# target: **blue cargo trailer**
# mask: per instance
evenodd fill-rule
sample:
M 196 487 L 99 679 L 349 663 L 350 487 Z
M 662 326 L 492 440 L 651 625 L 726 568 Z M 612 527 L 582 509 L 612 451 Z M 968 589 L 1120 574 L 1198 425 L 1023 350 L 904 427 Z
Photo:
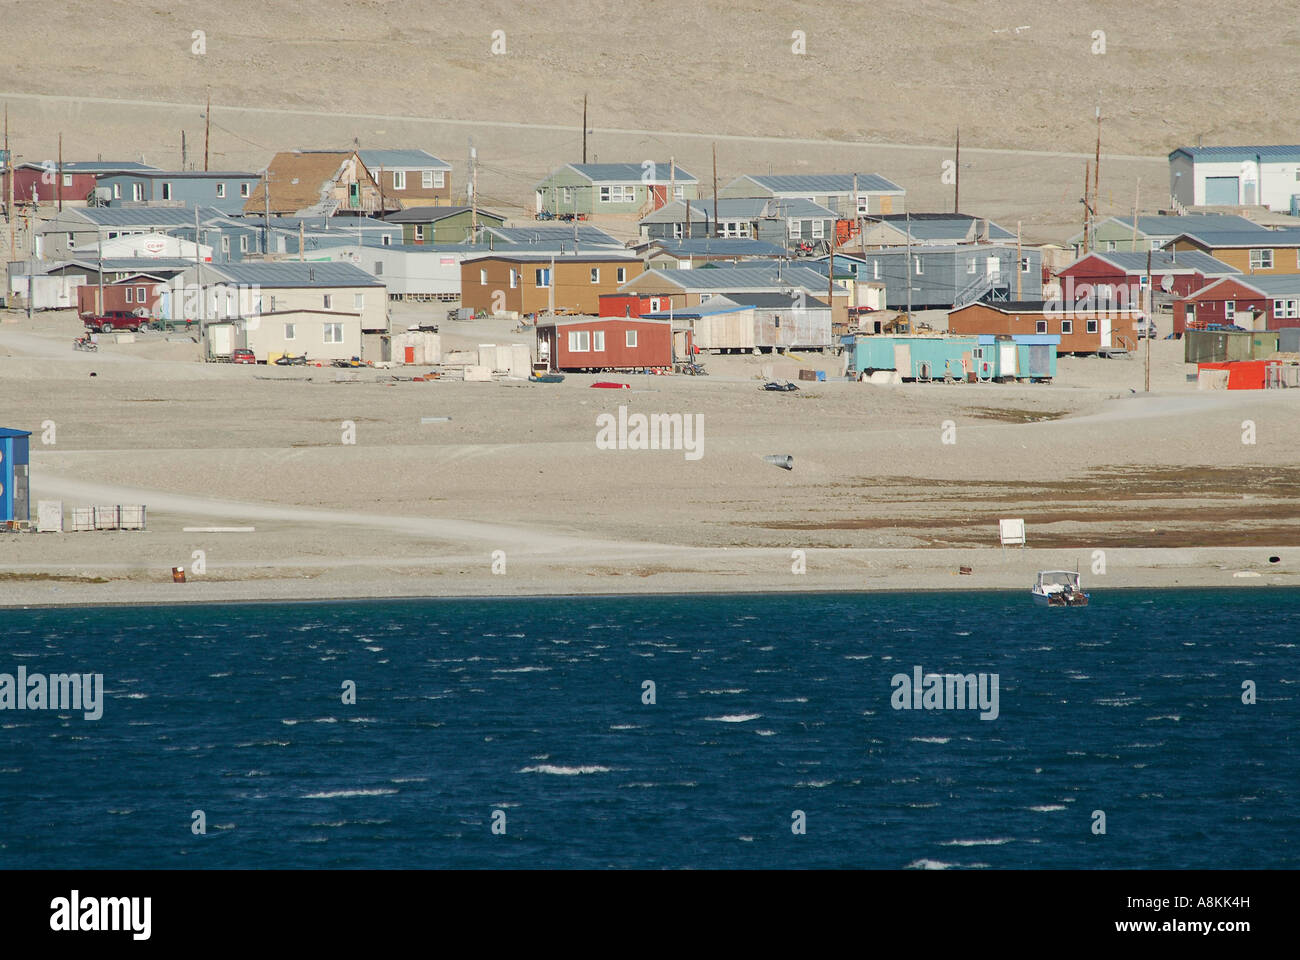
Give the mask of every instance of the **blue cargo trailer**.
M 30 432 L 7 428 L 0 428 L 0 522 L 7 526 L 17 522 L 30 523 L 29 482 L 29 442 Z

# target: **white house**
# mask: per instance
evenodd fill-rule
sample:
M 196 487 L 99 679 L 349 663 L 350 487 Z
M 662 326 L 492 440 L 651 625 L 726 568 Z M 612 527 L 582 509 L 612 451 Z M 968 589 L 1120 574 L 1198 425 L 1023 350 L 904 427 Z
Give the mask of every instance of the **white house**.
M 95 258 L 101 254 L 106 259 L 137 258 L 157 258 L 195 260 L 196 243 L 158 232 L 147 232 L 139 234 L 120 235 L 102 242 L 102 251 L 100 244 L 87 244 L 69 249 L 70 256 L 80 259 Z M 202 261 L 212 261 L 212 246 L 199 244 L 198 251 Z
M 1183 206 L 1244 206 L 1263 205 L 1276 212 L 1297 212 L 1300 208 L 1300 145 L 1249 146 L 1180 147 L 1169 154 L 1171 198 Z

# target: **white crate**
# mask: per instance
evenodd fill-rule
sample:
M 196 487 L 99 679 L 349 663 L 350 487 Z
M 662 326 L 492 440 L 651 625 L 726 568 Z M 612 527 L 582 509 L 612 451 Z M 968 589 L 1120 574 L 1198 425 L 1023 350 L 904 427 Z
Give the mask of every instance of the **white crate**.
M 71 528 L 73 532 L 94 531 L 95 527 L 95 507 L 74 507 L 71 511 Z
M 37 532 L 63 532 L 63 506 L 62 501 L 56 501 L 40 500 L 37 505 Z

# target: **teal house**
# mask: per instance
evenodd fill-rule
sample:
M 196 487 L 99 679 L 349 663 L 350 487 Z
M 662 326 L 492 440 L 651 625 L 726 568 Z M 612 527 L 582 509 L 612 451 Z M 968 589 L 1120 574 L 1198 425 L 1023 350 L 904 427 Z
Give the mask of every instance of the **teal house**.
M 643 217 L 674 200 L 697 200 L 699 183 L 694 176 L 676 164 L 648 160 L 642 163 L 568 164 L 555 170 L 535 186 L 536 213 L 543 219 L 563 215 L 621 214 Z
M 841 341 L 848 357 L 846 374 L 853 379 L 880 371 L 897 371 L 904 380 L 929 381 L 1012 381 L 1047 381 L 1056 375 L 1056 346 L 1059 342 L 1059 335 L 971 335 L 967 336 L 925 335 L 858 335 L 845 336 Z

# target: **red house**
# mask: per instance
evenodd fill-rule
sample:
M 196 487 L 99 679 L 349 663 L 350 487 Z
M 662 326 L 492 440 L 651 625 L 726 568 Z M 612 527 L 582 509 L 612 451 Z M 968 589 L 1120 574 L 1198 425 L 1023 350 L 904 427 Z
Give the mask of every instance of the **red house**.
M 115 174 L 157 170 L 157 168 L 137 162 L 68 161 L 59 166 L 55 160 L 41 163 L 28 162 L 15 165 L 13 171 L 14 203 L 48 205 L 61 203 L 83 207 L 94 191 L 99 177 Z M 0 172 L 0 205 L 8 202 L 8 171 L 4 170 Z
M 1174 302 L 1174 327 L 1176 334 L 1191 329 L 1203 328 L 1208 324 L 1225 324 L 1239 326 L 1245 329 L 1268 331 L 1300 326 L 1300 275 L 1254 275 L 1230 277 L 1215 281 Z
M 156 316 L 160 290 L 165 286 L 154 278 L 139 276 L 103 285 L 103 305 L 99 303 L 99 284 L 83 284 L 77 288 L 78 315 L 99 314 L 119 311 L 152 317 Z
M 673 361 L 673 334 L 671 321 L 642 319 L 631 317 L 602 317 L 598 318 L 555 318 L 539 320 L 536 330 L 538 360 L 547 362 L 550 370 L 560 371 L 671 368 Z
M 1104 308 L 1111 306 L 1140 308 L 1147 283 L 1147 252 L 1095 252 L 1082 257 L 1058 273 L 1059 299 L 1068 304 L 1082 304 L 1087 308 Z M 1151 283 L 1157 291 L 1173 297 L 1184 297 L 1217 279 L 1241 275 L 1239 270 L 1202 252 L 1157 250 L 1150 253 Z M 1175 332 L 1181 333 L 1179 322 L 1175 317 Z
M 652 307 L 651 299 L 659 300 L 645 295 L 629 294 L 604 294 L 599 297 L 599 317 L 639 317 L 645 313 L 653 312 L 659 308 L 657 303 Z

